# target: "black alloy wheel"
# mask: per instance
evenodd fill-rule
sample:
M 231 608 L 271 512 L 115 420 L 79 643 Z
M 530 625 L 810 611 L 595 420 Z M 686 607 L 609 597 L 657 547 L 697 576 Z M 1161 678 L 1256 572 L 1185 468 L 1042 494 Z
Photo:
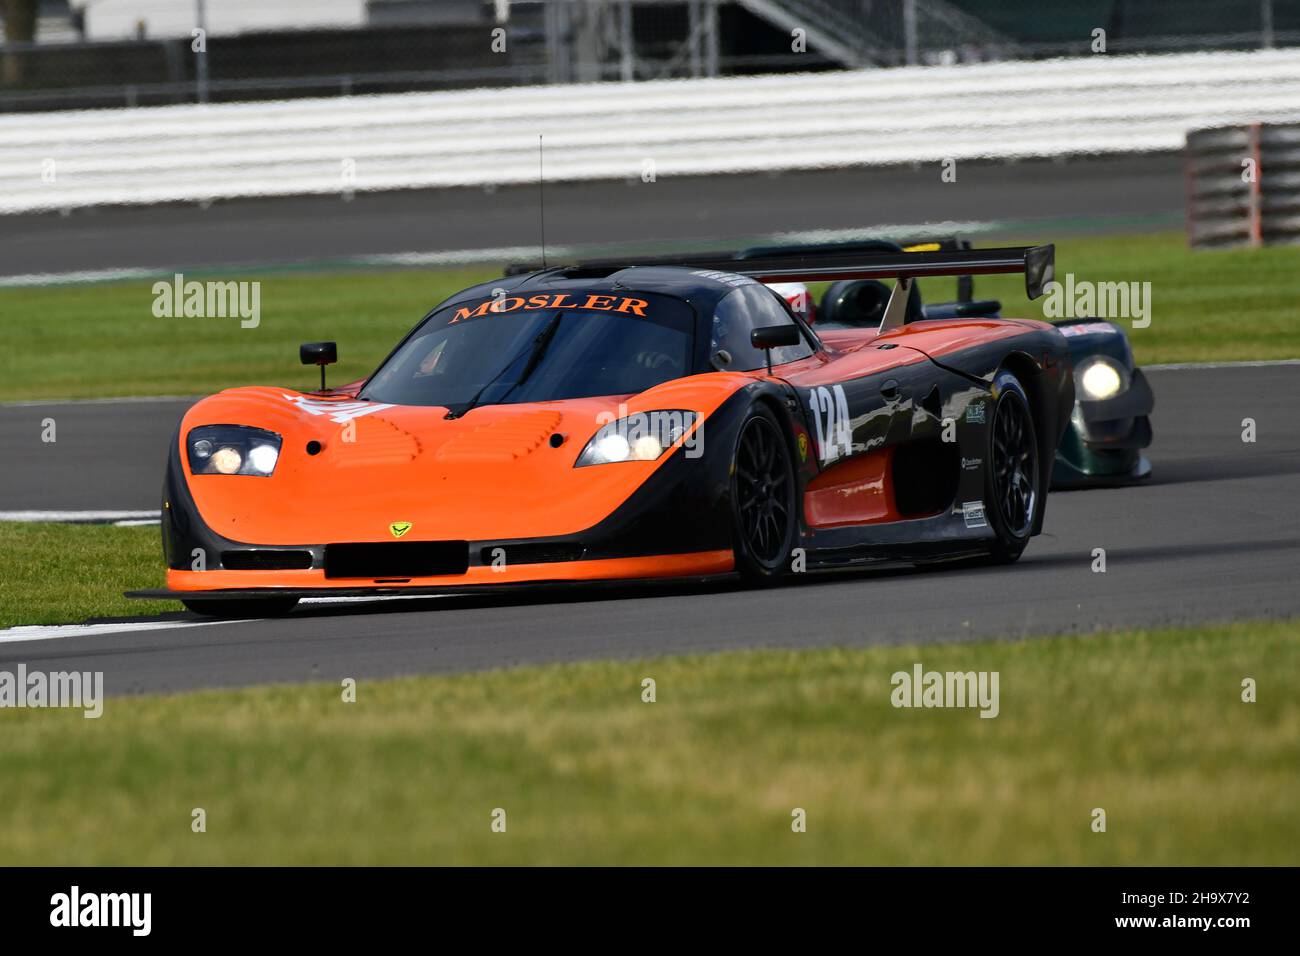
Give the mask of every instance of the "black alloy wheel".
M 1033 524 L 1037 506 L 1038 455 L 1032 421 L 1022 395 L 1017 391 L 1008 391 L 998 403 L 993 427 L 994 489 L 1001 516 L 1012 536 L 1018 538 L 1027 536 Z
M 1026 393 L 1014 374 L 1005 369 L 996 377 L 994 385 L 995 400 L 990 419 L 985 487 L 987 520 L 995 535 L 988 556 L 996 563 L 1009 563 L 1017 560 L 1035 531 L 1044 505 L 1045 486 L 1042 478 L 1036 425 Z
M 736 447 L 733 474 L 733 509 L 735 521 L 735 549 L 738 568 L 746 577 L 760 579 L 776 577 L 788 570 L 797 527 L 795 507 L 796 495 L 795 478 L 787 443 L 773 414 L 765 407 L 757 406 L 742 427 Z

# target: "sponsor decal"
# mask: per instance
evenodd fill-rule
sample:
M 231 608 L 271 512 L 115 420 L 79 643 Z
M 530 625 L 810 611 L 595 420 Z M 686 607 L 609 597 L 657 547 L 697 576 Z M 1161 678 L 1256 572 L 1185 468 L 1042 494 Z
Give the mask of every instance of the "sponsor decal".
M 1057 326 L 1058 330 L 1065 336 L 1070 337 L 1091 334 L 1121 334 L 1120 328 L 1106 322 L 1088 322 L 1078 324 Z
M 649 302 L 645 299 L 619 295 L 552 293 L 523 296 L 502 296 L 484 301 L 475 305 L 457 308 L 447 325 L 474 318 L 517 311 L 529 311 L 555 309 L 615 312 L 644 318 Z
M 301 410 L 314 416 L 329 415 L 331 421 L 339 424 L 343 424 L 353 419 L 375 412 L 394 407 L 392 404 L 355 401 L 342 402 L 309 398 L 305 396 L 282 394 L 283 398 L 296 405 Z
M 986 424 L 986 416 L 985 405 L 982 401 L 978 403 L 973 403 L 967 407 L 965 414 L 965 419 L 967 423 L 974 424 Z
M 961 507 L 966 527 L 970 529 L 987 527 L 984 505 L 982 501 L 964 502 Z
M 810 391 L 810 402 L 820 460 L 823 465 L 833 462 L 843 455 L 852 454 L 852 436 L 846 396 L 843 386 L 838 384 L 831 387 L 818 386 Z
M 961 462 L 963 470 L 969 471 L 973 471 L 978 469 L 982 463 L 982 458 L 967 458 L 963 457 Z
M 727 272 L 711 270 L 696 270 L 691 273 L 692 275 L 733 287 L 738 287 L 751 284 L 758 284 L 756 280 L 749 277 Z
M 412 522 L 408 521 L 396 521 L 389 524 L 390 533 L 396 538 L 401 538 L 412 529 Z

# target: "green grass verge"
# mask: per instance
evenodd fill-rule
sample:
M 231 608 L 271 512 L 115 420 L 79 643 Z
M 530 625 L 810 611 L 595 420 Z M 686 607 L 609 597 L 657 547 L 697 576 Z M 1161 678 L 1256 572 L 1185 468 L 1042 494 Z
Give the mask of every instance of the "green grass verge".
M 1300 296 L 1300 247 L 1207 251 L 1190 251 L 1181 232 L 1064 240 L 1057 244 L 1056 275 L 1062 280 L 1071 272 L 1077 281 L 1151 282 L 1150 326 L 1134 330 L 1126 320 L 1119 323 L 1125 327 L 1139 364 L 1290 359 L 1300 358 L 1300 324 L 1295 317 Z M 1025 299 L 1023 281 L 1018 275 L 976 278 L 976 296 L 1002 299 L 1006 314 L 1041 319 L 1045 297 L 1031 302 Z M 952 283 L 939 289 L 950 299 Z
M 317 371 L 298 364 L 297 349 L 301 342 L 332 339 L 339 343 L 339 364 L 328 369 L 331 382 L 341 383 L 363 377 L 375 368 L 407 330 L 438 301 L 469 285 L 500 274 L 498 270 L 399 270 L 320 274 L 240 275 L 229 278 L 261 281 L 259 326 L 244 330 L 237 318 L 155 318 L 151 282 L 0 289 L 0 322 L 4 325 L 7 348 L 0 352 L 0 400 L 206 394 L 222 388 L 254 384 L 317 388 Z M 186 273 L 186 279 L 205 279 L 205 275 Z
M 405 270 L 262 276 L 260 326 L 243 330 L 237 319 L 155 319 L 150 282 L 12 289 L 0 289 L 0 316 L 8 347 L 0 353 L 0 400 L 206 393 L 225 387 L 247 384 L 312 385 L 312 371 L 296 364 L 299 342 L 331 338 L 339 342 L 341 363 L 330 375 L 336 383 L 361 377 L 373 369 L 408 328 L 432 305 L 468 284 L 500 274 L 490 268 L 435 271 Z M 1130 332 L 1139 362 L 1300 358 L 1300 324 L 1295 321 L 1295 303 L 1300 300 L 1300 248 L 1190 252 L 1181 232 L 1143 235 L 1072 238 L 1058 243 L 1058 274 L 1095 281 L 1151 281 L 1154 308 L 1150 328 Z M 1041 317 L 1040 304 L 1027 303 L 1017 277 L 990 277 L 977 280 L 977 294 L 1002 298 L 1009 314 Z M 949 282 L 927 285 L 931 298 L 952 296 Z
M 0 762 L 11 782 L 0 805 L 0 859 L 7 864 L 1069 864 L 1300 864 L 1300 646 L 1298 623 L 1288 622 L 993 643 L 792 652 L 768 651 L 532 668 L 458 676 L 359 682 L 356 703 L 343 703 L 338 683 L 109 700 L 99 721 L 68 711 L 0 710 Z M 972 710 L 904 710 L 890 705 L 890 674 L 919 662 L 933 670 L 998 670 L 1002 713 L 983 720 Z M 1242 703 L 1240 683 L 1247 676 L 1259 680 L 1259 703 Z M 807 833 L 791 832 L 792 808 L 807 811 Z M 191 811 L 206 810 L 207 833 L 191 833 Z M 645 676 L 657 681 L 657 703 L 640 700 Z M 506 833 L 489 829 L 494 808 L 506 810 Z M 1105 834 L 1089 826 L 1098 806 L 1108 814 Z
M 155 614 L 183 609 L 177 601 L 133 601 L 122 597 L 122 591 L 165 586 L 158 527 L 119 527 L 104 525 L 35 524 L 0 522 L 0 628 L 17 625 L 79 622 L 89 618 Z

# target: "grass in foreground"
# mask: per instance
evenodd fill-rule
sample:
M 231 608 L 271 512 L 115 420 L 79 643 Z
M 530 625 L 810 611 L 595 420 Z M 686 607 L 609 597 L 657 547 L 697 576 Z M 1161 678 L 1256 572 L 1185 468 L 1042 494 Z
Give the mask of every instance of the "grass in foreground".
M 163 586 L 162 554 L 158 527 L 119 527 L 104 525 L 35 524 L 0 522 L 0 628 L 33 624 L 75 623 L 90 618 L 144 615 L 183 610 L 178 601 L 132 601 L 121 596 L 123 591 Z
M 235 279 L 261 279 L 261 323 L 256 329 L 241 329 L 238 319 L 154 318 L 152 282 L 0 290 L 0 322 L 7 346 L 0 354 L 0 400 L 205 393 L 245 383 L 312 386 L 314 371 L 297 365 L 297 346 L 304 341 L 333 339 L 339 342 L 341 365 L 330 370 L 331 380 L 339 383 L 368 375 L 404 333 L 436 302 L 468 285 L 500 274 L 491 268 L 433 271 L 407 270 L 324 274 L 238 275 Z M 1072 238 L 1058 243 L 1057 272 L 1093 281 L 1151 281 L 1154 301 L 1151 327 L 1129 333 L 1140 362 L 1300 358 L 1300 324 L 1295 319 L 1295 303 L 1300 300 L 1300 248 L 1189 252 L 1182 233 Z M 1009 314 L 1041 318 L 1041 303 L 1027 303 L 1019 277 L 980 277 L 975 284 L 978 297 L 1001 297 Z M 952 283 L 926 285 L 930 298 L 951 298 Z M 1029 236 L 1024 242 L 1051 240 L 1050 236 Z
M 99 721 L 66 711 L 0 710 L 0 763 L 10 784 L 0 805 L 0 862 L 7 864 L 629 864 L 1297 864 L 1300 858 L 1300 699 L 1300 625 L 1290 622 L 995 643 L 792 652 L 769 651 L 520 669 L 452 677 L 359 682 L 356 703 L 343 703 L 337 683 L 108 701 Z M 1002 713 L 983 720 L 972 710 L 903 710 L 890 706 L 890 675 L 919 661 L 929 670 L 999 670 Z M 1242 703 L 1240 681 L 1259 680 L 1259 703 Z M 657 703 L 640 701 L 644 677 L 657 680 Z M 207 833 L 191 833 L 191 811 L 206 810 Z M 791 810 L 807 812 L 807 833 L 791 832 Z M 1107 811 L 1107 833 L 1089 828 L 1096 807 Z M 506 833 L 489 829 L 494 808 L 506 810 Z

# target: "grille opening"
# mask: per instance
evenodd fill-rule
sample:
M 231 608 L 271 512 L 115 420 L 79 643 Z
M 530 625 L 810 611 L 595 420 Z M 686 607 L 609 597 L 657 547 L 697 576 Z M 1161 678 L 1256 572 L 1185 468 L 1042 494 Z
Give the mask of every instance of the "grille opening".
M 300 550 L 248 549 L 250 550 L 227 550 L 222 552 L 221 559 L 222 567 L 229 570 L 301 570 L 310 569 L 312 564 L 312 552 Z
M 495 553 L 498 549 L 504 551 L 504 559 L 507 566 L 512 565 L 554 563 L 568 562 L 580 560 L 585 550 L 583 545 L 573 542 L 540 542 L 510 545 L 485 545 L 480 552 L 480 563 L 486 566 L 494 565 L 497 557 Z
M 897 509 L 904 518 L 915 518 L 941 514 L 951 506 L 956 497 L 962 465 L 961 457 L 953 443 L 944 443 L 936 438 L 902 444 L 896 448 L 892 464 L 892 478 Z
M 325 578 L 409 578 L 431 576 L 465 574 L 468 568 L 468 541 L 442 541 L 438 542 L 395 542 L 330 544 L 325 547 Z

